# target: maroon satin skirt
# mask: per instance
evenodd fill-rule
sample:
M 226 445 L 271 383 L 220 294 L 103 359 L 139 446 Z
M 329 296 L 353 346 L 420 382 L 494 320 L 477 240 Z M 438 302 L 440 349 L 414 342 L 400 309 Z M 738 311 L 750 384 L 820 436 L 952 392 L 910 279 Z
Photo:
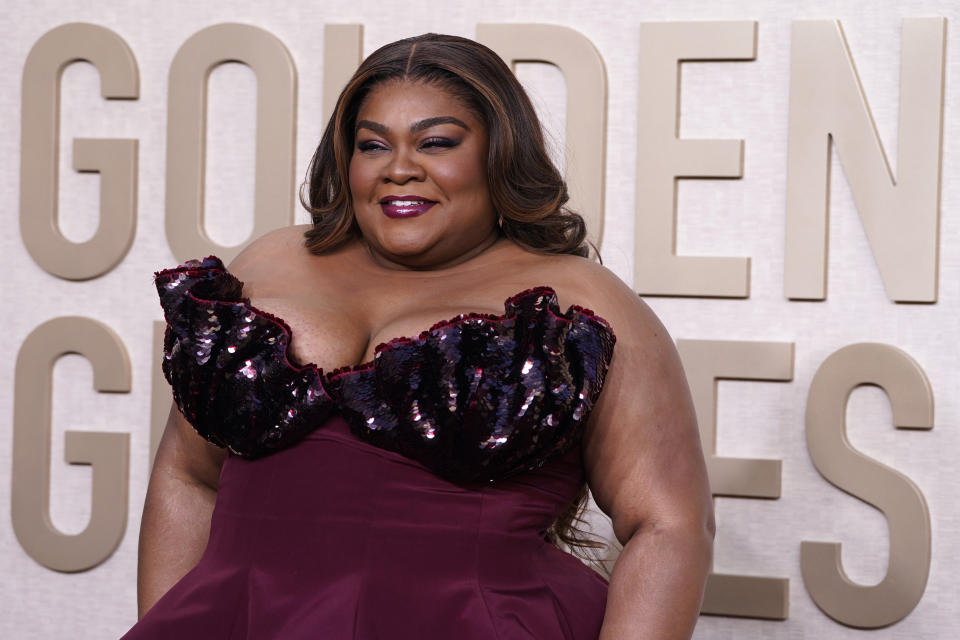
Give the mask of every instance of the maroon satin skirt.
M 224 464 L 208 545 L 202 559 L 123 638 L 127 640 L 173 638 L 378 640 L 382 639 L 533 640 L 596 640 L 605 608 L 607 584 L 595 571 L 543 540 L 545 530 L 577 493 L 584 479 L 579 447 L 535 470 L 495 484 L 460 486 L 439 478 L 417 462 L 357 440 L 341 417 L 335 416 L 294 447 L 255 461 L 230 456 Z

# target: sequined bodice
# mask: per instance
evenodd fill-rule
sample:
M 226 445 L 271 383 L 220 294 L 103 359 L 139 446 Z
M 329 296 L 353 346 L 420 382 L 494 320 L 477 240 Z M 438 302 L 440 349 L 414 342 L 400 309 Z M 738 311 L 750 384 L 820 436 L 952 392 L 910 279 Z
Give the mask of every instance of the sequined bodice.
M 215 256 L 156 273 L 155 280 L 167 322 L 163 370 L 180 411 L 202 436 L 237 455 L 255 458 L 295 444 L 337 411 L 346 419 L 354 435 L 378 447 L 401 453 L 453 482 L 494 481 L 542 466 L 547 460 L 564 453 L 579 441 L 591 410 L 600 394 L 616 340 L 610 325 L 589 310 L 575 305 L 561 314 L 553 289 L 538 286 L 507 299 L 504 315 L 466 314 L 438 323 L 415 337 L 396 338 L 378 346 L 373 361 L 325 373 L 314 365 L 299 366 L 287 358 L 292 332 L 283 320 L 251 305 L 242 295 L 243 286 Z

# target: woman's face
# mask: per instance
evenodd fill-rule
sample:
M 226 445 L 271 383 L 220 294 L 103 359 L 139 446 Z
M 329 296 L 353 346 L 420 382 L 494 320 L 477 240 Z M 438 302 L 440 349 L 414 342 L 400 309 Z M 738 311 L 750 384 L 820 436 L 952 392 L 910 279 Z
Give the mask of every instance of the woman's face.
M 356 120 L 355 143 L 350 163 L 349 184 L 356 218 L 364 238 L 372 250 L 391 267 L 411 269 L 437 268 L 457 263 L 483 249 L 496 236 L 497 216 L 491 204 L 486 171 L 488 135 L 480 119 L 458 99 L 438 85 L 406 81 L 391 81 L 374 87 L 361 106 Z

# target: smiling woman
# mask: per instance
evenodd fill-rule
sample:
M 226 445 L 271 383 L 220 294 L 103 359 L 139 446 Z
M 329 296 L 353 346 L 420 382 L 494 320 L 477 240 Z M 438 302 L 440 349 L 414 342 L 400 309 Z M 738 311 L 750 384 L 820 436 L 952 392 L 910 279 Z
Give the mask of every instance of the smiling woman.
M 486 169 L 488 138 L 485 125 L 463 102 L 436 84 L 395 80 L 381 84 L 369 92 L 361 104 L 356 125 L 355 147 L 349 166 L 351 202 L 359 231 L 377 255 L 406 267 L 429 268 L 449 266 L 473 257 L 493 244 L 499 237 L 497 215 L 491 202 Z
M 344 175 L 348 177 L 356 149 L 361 107 L 368 104 L 369 93 L 390 84 L 411 83 L 444 95 L 440 99 L 455 110 L 405 125 L 444 124 L 434 118 L 450 118 L 461 112 L 460 124 L 471 122 L 481 125 L 475 134 L 484 136 L 488 144 L 484 159 L 486 184 L 492 206 L 498 215 L 502 234 L 529 250 L 587 256 L 588 249 L 584 243 L 586 232 L 582 217 L 563 208 L 568 199 L 566 184 L 548 156 L 539 120 L 529 99 L 510 69 L 494 52 L 470 40 L 433 34 L 389 44 L 367 57 L 343 91 L 311 163 L 301 200 L 313 217 L 314 226 L 307 235 L 309 249 L 318 254 L 359 233 L 349 193 L 341 187 Z M 412 102 L 425 95 L 426 90 L 411 93 Z
M 388 44 L 366 59 L 344 91 L 311 164 L 308 189 L 312 226 L 281 229 L 254 242 L 227 268 L 214 256 L 157 273 L 156 283 L 167 321 L 164 370 L 175 402 L 153 468 L 142 524 L 139 589 L 142 618 L 126 638 L 354 638 L 563 639 L 688 638 L 693 631 L 711 555 L 712 507 L 691 401 L 675 349 L 659 321 L 627 286 L 586 256 L 583 219 L 564 208 L 567 187 L 547 155 L 534 110 L 509 68 L 489 49 L 463 38 L 431 34 Z M 572 529 L 588 485 L 624 547 L 609 583 L 556 545 L 579 543 Z

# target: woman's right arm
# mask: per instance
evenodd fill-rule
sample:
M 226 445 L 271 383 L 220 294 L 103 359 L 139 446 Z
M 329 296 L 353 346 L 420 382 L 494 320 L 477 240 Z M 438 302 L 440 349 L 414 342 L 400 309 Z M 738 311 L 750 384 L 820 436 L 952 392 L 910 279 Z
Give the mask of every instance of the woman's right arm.
M 198 434 L 174 404 L 171 409 L 164 432 L 158 447 L 146 495 L 140 533 L 138 571 L 138 614 L 141 618 L 174 584 L 199 562 L 209 538 L 210 522 L 218 488 L 220 471 L 227 454 L 225 449 L 215 446 Z M 294 257 L 303 254 L 303 234 L 307 224 L 280 228 L 264 235 L 247 246 L 228 266 L 229 272 L 244 283 L 244 296 L 251 296 L 251 282 L 285 278 Z
M 157 451 L 148 486 L 140 529 L 138 571 L 138 617 L 142 617 L 167 590 L 197 564 L 205 549 L 209 534 L 211 514 L 215 503 L 220 471 L 227 452 L 204 440 L 185 419 L 177 408 L 173 405 Z

